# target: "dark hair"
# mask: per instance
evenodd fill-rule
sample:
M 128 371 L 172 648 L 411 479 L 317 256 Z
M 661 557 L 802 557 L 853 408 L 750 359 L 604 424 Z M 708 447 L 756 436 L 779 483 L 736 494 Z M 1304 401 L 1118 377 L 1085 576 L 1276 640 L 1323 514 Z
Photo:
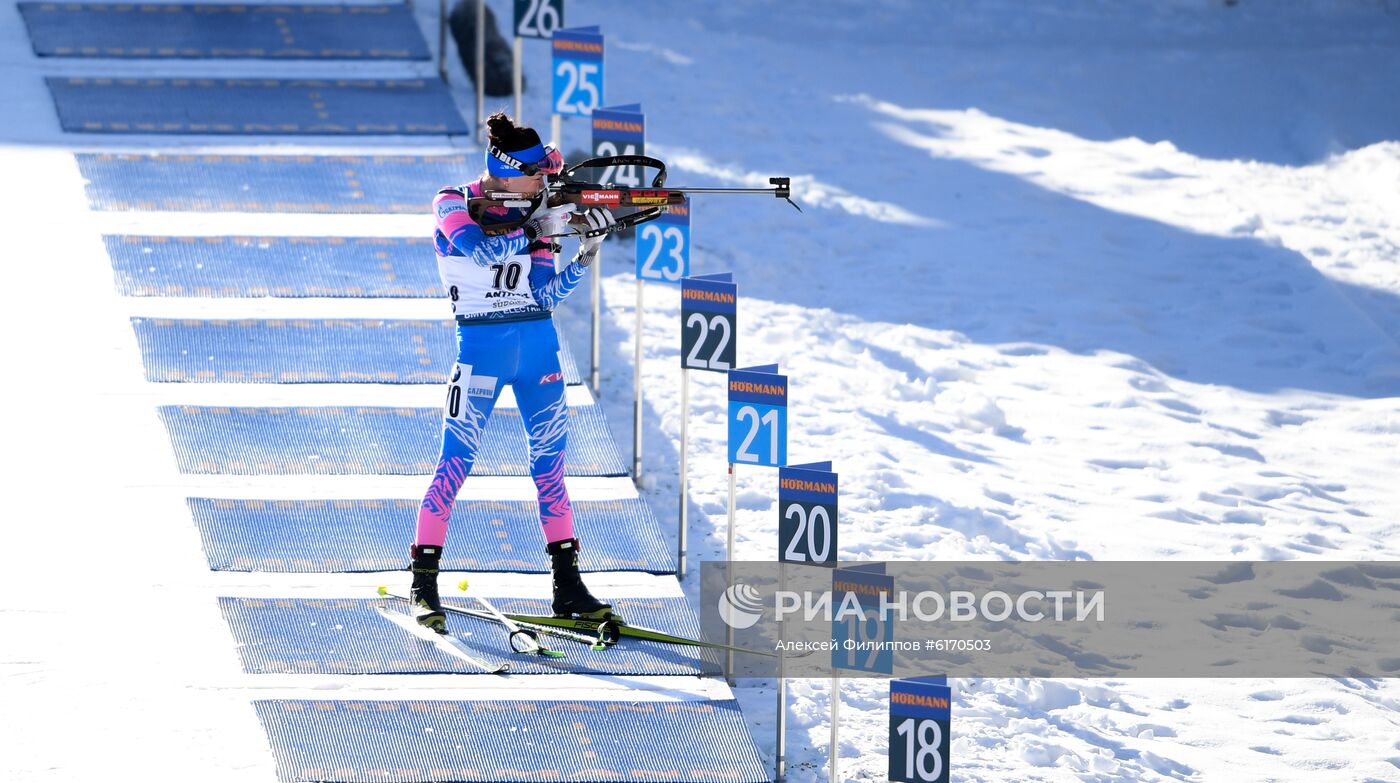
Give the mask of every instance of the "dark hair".
M 505 152 L 512 152 L 524 150 L 542 143 L 537 132 L 528 126 L 517 126 L 510 116 L 502 112 L 496 112 L 487 119 L 490 144 Z

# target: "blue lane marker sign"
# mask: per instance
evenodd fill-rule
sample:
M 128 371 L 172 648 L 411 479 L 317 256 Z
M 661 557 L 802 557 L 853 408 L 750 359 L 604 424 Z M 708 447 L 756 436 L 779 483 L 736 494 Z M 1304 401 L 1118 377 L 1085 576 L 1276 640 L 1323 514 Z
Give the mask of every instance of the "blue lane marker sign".
M 691 224 L 690 217 L 691 201 L 687 198 L 684 203 L 667 207 L 665 212 L 658 219 L 643 224 L 637 229 L 636 248 L 636 278 L 643 280 L 679 285 L 690 273 Z
M 950 779 L 950 741 L 951 689 L 943 676 L 892 680 L 890 684 L 888 780 L 903 783 L 947 783 Z
M 882 598 L 893 600 L 894 578 L 884 573 L 883 563 L 863 567 L 832 570 L 832 641 L 832 668 L 884 674 L 891 674 L 893 670 L 893 626 L 880 610 Z
M 832 463 L 828 461 L 779 468 L 778 498 L 779 518 L 779 561 L 830 566 L 837 562 L 838 476 L 832 470 Z
M 594 111 L 591 118 L 594 157 L 604 157 L 622 155 L 645 155 L 645 119 L 639 103 L 630 105 L 601 108 Z M 631 187 L 644 187 L 651 183 L 643 181 L 643 175 L 646 170 L 636 166 L 604 167 L 597 181 Z
M 682 345 L 681 356 L 683 368 L 727 373 L 735 366 L 737 351 L 737 286 L 733 283 L 732 272 L 684 278 L 682 282 Z
M 556 31 L 564 26 L 564 0 L 514 0 L 514 11 L 515 34 L 522 38 L 531 38 L 550 39 Z
M 777 467 L 786 464 L 786 420 L 788 385 L 787 376 L 778 374 L 778 364 L 731 370 L 728 375 L 729 424 L 728 445 L 728 458 L 730 463 Z
M 604 39 L 598 26 L 557 30 L 552 39 L 553 108 L 556 115 L 587 116 L 603 105 L 604 97 Z

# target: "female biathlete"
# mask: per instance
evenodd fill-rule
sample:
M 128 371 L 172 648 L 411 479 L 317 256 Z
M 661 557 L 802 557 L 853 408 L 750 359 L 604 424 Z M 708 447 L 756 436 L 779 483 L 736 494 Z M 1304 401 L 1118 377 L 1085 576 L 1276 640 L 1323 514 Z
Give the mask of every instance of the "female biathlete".
M 571 233 L 570 223 L 598 230 L 616 223 L 610 211 L 597 207 L 577 214 L 573 204 L 550 208 L 542 203 L 519 230 L 489 236 L 469 214 L 466 200 L 486 193 L 509 191 L 529 198 L 544 189 L 546 176 L 563 170 L 560 152 L 542 145 L 536 130 L 518 125 L 501 112 L 488 119 L 489 143 L 485 158 L 487 170 L 476 183 L 440 189 L 433 202 L 437 226 L 435 241 L 439 273 L 456 315 L 458 352 L 448 392 L 439 462 L 421 506 L 411 550 L 413 581 L 410 595 L 418 622 L 441 633 L 447 631 L 437 580 L 453 502 L 473 464 L 486 423 L 505 384 L 512 385 L 529 442 L 530 471 L 537 489 L 541 522 L 552 568 L 554 614 L 602 619 L 611 616 L 611 606 L 593 597 L 580 579 L 571 508 L 563 477 L 569 417 L 552 312 L 576 287 L 597 254 L 603 235 L 583 239 L 574 260 L 556 273 L 549 237 Z M 494 207 L 481 217 L 484 222 L 521 220 L 524 210 Z

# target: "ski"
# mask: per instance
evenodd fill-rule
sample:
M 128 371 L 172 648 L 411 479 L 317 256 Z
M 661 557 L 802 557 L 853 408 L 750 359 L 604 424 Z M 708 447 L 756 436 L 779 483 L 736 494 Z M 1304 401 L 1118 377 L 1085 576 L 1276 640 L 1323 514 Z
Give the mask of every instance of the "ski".
M 506 617 L 520 623 L 565 628 L 581 631 L 609 632 L 616 641 L 617 635 L 663 643 L 731 651 L 777 658 L 777 653 L 683 637 L 647 627 L 632 625 L 613 618 L 605 620 L 506 613 Z M 788 655 L 784 657 L 804 657 L 801 655 Z
M 413 618 L 403 613 L 393 611 L 382 605 L 376 605 L 375 609 L 383 617 L 410 634 L 433 645 L 446 654 L 475 666 L 489 673 L 502 674 L 509 672 L 510 663 L 505 661 L 493 662 L 483 659 L 467 649 L 459 640 L 449 634 L 441 634 L 417 623 Z
M 550 649 L 539 643 L 538 634 L 544 634 L 557 638 L 565 639 L 589 646 L 593 650 L 604 650 L 609 643 L 596 636 L 580 633 L 563 628 L 513 620 L 503 615 L 497 616 L 486 610 L 475 609 L 444 603 L 442 608 L 447 612 L 503 624 L 511 632 L 511 646 L 517 652 L 532 652 L 553 657 L 563 657 L 562 653 Z M 516 648 L 516 631 L 526 633 L 537 649 L 528 648 L 522 649 Z M 400 593 L 396 593 L 381 585 L 378 590 L 379 596 L 407 602 L 410 598 Z M 549 652 L 538 652 L 545 649 Z
M 504 617 L 524 628 L 550 634 L 548 629 L 574 632 L 568 638 L 591 644 L 596 642 L 587 633 L 597 634 L 596 643 L 613 645 L 623 636 L 661 643 L 708 648 L 778 658 L 777 653 L 679 636 L 650 628 L 628 624 L 613 617 L 605 620 L 510 613 L 501 613 Z M 444 603 L 444 611 L 500 622 L 487 612 Z M 407 597 L 380 587 L 380 595 L 406 601 Z M 785 655 L 789 658 L 806 657 L 811 652 Z

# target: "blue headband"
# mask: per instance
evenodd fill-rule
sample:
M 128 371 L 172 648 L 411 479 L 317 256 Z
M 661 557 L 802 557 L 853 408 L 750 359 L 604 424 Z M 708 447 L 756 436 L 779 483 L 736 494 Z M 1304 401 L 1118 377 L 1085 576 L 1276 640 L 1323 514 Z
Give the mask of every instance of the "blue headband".
M 522 165 L 532 167 L 544 160 L 547 154 L 546 148 L 540 143 L 522 150 L 509 152 L 504 152 L 493 146 L 488 146 L 485 155 L 485 159 L 488 171 L 492 176 L 499 178 L 506 178 L 526 176 L 526 172 L 521 169 Z

